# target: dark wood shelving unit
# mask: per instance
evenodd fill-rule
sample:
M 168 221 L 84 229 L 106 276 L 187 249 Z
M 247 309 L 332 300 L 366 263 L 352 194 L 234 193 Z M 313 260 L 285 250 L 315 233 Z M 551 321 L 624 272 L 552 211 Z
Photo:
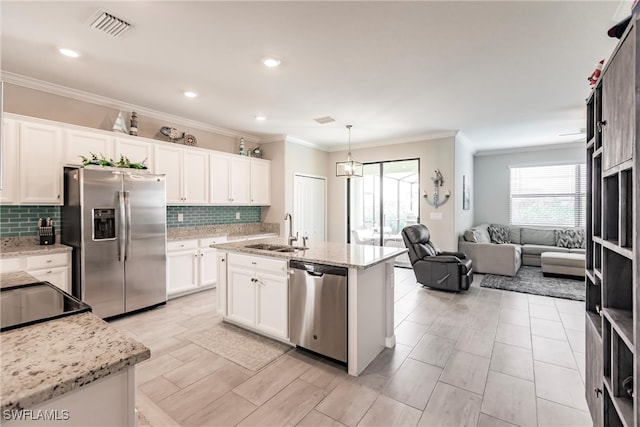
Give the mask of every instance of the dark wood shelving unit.
M 638 17 L 632 16 L 631 22 L 606 65 L 598 82 L 586 102 L 587 112 L 587 138 L 586 151 L 587 173 L 587 212 L 585 280 L 586 291 L 585 318 L 586 367 L 585 384 L 587 402 L 595 426 L 637 426 L 640 420 L 637 393 L 640 371 L 637 344 L 640 340 L 640 294 L 638 287 L 639 272 L 636 251 L 638 244 L 638 187 L 640 180 L 638 174 L 638 143 L 640 112 L 640 69 Z M 622 384 L 631 382 L 633 397 Z

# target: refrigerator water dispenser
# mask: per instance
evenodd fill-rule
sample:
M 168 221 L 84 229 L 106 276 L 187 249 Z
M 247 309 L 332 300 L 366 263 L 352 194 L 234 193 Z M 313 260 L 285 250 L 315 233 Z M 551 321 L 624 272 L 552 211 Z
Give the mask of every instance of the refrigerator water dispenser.
M 116 231 L 115 218 L 115 209 L 109 208 L 101 208 L 97 209 L 93 209 L 93 240 L 112 240 L 116 238 L 115 229 Z

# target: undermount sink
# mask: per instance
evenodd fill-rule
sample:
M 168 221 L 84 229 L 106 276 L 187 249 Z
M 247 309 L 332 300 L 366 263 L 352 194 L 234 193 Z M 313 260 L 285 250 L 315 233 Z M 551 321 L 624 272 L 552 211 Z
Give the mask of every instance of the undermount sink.
M 251 245 L 247 245 L 244 247 L 252 249 L 265 250 L 275 252 L 285 252 L 289 253 L 292 252 L 296 252 L 299 250 L 304 250 L 308 248 L 304 247 L 284 245 L 264 244 L 253 244 Z

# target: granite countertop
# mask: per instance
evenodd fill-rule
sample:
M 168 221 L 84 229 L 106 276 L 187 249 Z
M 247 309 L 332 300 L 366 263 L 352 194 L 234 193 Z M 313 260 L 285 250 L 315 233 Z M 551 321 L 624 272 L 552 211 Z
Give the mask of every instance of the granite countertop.
M 35 255 L 44 255 L 56 253 L 71 252 L 73 247 L 57 243 L 52 245 L 40 245 L 35 243 L 31 244 L 12 246 L 3 246 L 0 254 L 0 258 L 7 258 L 24 256 Z
M 287 245 L 287 239 L 283 238 L 256 239 L 249 242 L 233 242 L 210 245 L 220 250 L 250 254 L 290 260 L 297 260 L 358 269 L 365 269 L 408 252 L 406 248 L 336 243 L 330 242 L 308 241 L 306 250 L 286 253 L 248 248 L 247 245 L 260 244 Z M 301 243 L 295 242 L 294 246 L 301 246 Z
M 0 372 L 2 380 L 0 387 L 0 406 L 2 411 L 29 408 L 115 373 L 149 358 L 151 353 L 147 347 L 125 335 L 91 313 L 82 313 L 1 333 Z
M 17 272 L 0 273 L 0 288 L 20 285 L 34 283 L 39 281 L 38 279 L 25 272 L 21 271 L 15 271 Z

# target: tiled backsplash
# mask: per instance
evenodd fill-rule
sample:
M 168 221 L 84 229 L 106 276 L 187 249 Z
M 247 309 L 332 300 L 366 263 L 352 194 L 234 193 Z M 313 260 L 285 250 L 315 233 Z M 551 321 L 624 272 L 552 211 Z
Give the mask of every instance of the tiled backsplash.
M 60 219 L 60 206 L 20 206 L 0 205 L 0 237 L 17 237 L 34 236 L 38 235 L 37 224 L 38 218 L 42 217 L 47 218 L 52 218 L 56 230 L 56 234 L 59 235 L 61 226 Z
M 225 224 L 258 223 L 261 221 L 261 207 L 257 206 L 167 206 L 167 227 L 180 227 Z M 183 213 L 183 221 L 178 223 L 178 214 Z M 236 213 L 239 213 L 240 218 L 236 219 Z
M 261 206 L 245 206 L 241 207 L 225 206 L 167 206 L 167 227 L 200 226 L 206 225 L 229 224 L 259 223 L 261 219 Z M 0 237 L 21 237 L 37 235 L 37 220 L 41 217 L 52 217 L 58 236 L 61 228 L 60 215 L 61 208 L 57 206 L 20 206 L 0 205 Z M 178 213 L 182 213 L 184 217 L 183 222 L 178 222 Z M 236 219 L 236 213 L 240 213 L 240 219 Z

